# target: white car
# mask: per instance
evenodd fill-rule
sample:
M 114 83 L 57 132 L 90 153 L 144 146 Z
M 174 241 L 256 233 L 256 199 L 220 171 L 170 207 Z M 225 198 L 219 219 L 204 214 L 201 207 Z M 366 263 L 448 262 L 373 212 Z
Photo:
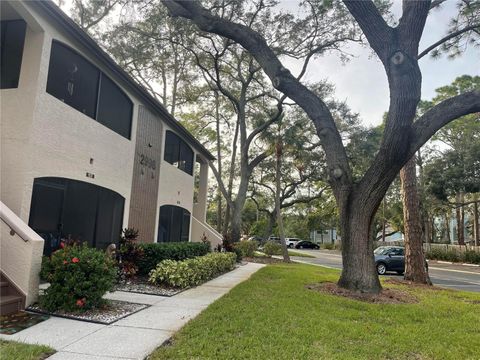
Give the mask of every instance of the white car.
M 295 238 L 285 238 L 286 244 L 286 246 L 290 248 L 294 248 L 296 244 L 300 241 L 301 241 L 301 239 Z
M 301 239 L 295 238 L 285 238 L 287 248 L 294 248 L 295 246 Z M 268 239 L 268 241 L 273 241 L 279 243 L 281 243 L 281 241 L 280 237 L 272 236 L 271 235 Z

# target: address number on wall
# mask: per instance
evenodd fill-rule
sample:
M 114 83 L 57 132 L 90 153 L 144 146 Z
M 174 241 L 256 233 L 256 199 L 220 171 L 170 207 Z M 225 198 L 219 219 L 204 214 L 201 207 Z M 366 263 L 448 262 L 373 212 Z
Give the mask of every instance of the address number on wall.
M 156 169 L 156 161 L 153 159 L 143 154 L 140 154 L 140 164 L 154 170 Z

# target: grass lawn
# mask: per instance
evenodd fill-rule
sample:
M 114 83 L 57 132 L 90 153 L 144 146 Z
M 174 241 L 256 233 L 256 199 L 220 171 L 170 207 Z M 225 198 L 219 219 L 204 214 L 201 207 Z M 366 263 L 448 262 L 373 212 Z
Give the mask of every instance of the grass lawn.
M 401 288 L 413 294 L 420 302 L 412 304 L 373 304 L 322 293 L 307 289 L 305 285 L 314 283 L 338 280 L 339 271 L 301 264 L 278 264 L 265 267 L 210 306 L 175 335 L 171 344 L 159 348 L 151 355 L 151 359 L 420 359 L 479 359 L 480 339 L 480 295 L 473 293 L 421 288 L 409 288 L 404 285 L 387 284 L 389 288 Z
M 302 257 L 309 258 L 315 258 L 315 256 L 312 256 L 312 255 L 299 252 L 290 250 L 288 250 L 289 255 L 292 256 Z
M 17 342 L 11 341 L 0 340 L 0 359 L 5 360 L 36 360 L 45 359 L 56 351 L 46 346 L 32 345 L 25 344 Z

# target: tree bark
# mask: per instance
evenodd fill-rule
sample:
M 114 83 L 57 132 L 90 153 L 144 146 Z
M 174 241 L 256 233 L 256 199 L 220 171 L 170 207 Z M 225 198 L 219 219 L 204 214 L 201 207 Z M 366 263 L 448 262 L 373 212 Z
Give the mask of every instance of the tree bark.
M 479 218 L 478 201 L 475 201 L 473 205 L 474 209 L 474 228 L 473 226 L 474 232 L 474 242 L 475 246 L 480 246 L 480 231 L 479 226 L 480 226 L 479 222 Z
M 404 218 L 405 240 L 405 273 L 404 278 L 415 283 L 419 283 L 432 285 L 425 267 L 425 258 L 423 250 L 422 229 L 420 209 L 416 181 L 415 159 L 411 158 L 407 163 L 400 171 L 401 187 Z
M 283 221 L 281 210 L 280 196 L 281 190 L 281 163 L 283 151 L 283 145 L 280 139 L 276 144 L 276 167 L 275 171 L 276 181 L 275 204 L 275 209 L 277 216 L 277 221 L 281 243 L 284 262 L 290 262 L 290 258 L 288 253 L 288 249 L 286 245 L 285 234 L 284 232 Z
M 449 215 L 450 209 L 447 209 L 445 212 L 445 224 L 446 236 L 446 240 L 449 242 L 447 243 L 452 243 L 450 230 L 450 213 Z
M 352 202 L 341 206 L 340 228 L 341 232 L 342 248 L 342 258 L 343 268 L 338 284 L 341 287 L 356 291 L 372 293 L 377 293 L 381 291 L 381 285 L 377 273 L 374 260 L 373 249 L 374 242 L 370 234 L 370 230 L 373 218 L 373 212 L 365 211 L 363 204 L 357 201 Z
M 216 129 L 217 135 L 216 144 L 218 169 L 219 177 L 222 178 L 222 157 L 221 146 L 220 125 L 219 102 L 219 96 L 217 91 L 214 92 L 215 100 L 215 111 Z M 217 230 L 220 234 L 222 230 L 222 194 L 219 186 L 217 192 Z
M 463 196 L 462 192 L 458 192 L 456 196 L 456 200 L 457 204 L 456 211 L 457 233 L 457 241 L 459 245 L 465 245 L 464 228 L 464 209 L 463 205 L 457 205 L 463 203 Z

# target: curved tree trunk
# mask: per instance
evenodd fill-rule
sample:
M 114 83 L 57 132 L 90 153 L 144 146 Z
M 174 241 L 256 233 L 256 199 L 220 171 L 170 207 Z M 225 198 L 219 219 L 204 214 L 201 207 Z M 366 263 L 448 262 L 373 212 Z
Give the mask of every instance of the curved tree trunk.
M 407 163 L 400 172 L 402 200 L 403 205 L 405 236 L 405 273 L 404 278 L 415 283 L 432 284 L 425 268 L 425 259 L 423 250 L 422 231 L 421 216 L 418 196 L 416 182 L 415 158 L 413 157 Z
M 362 203 L 358 202 L 353 202 L 341 207 L 340 228 L 341 232 L 343 269 L 338 284 L 339 286 L 350 290 L 373 293 L 377 293 L 381 291 L 381 285 L 377 274 L 374 260 L 373 249 L 374 243 L 370 233 L 371 224 L 375 212 L 366 210 Z

